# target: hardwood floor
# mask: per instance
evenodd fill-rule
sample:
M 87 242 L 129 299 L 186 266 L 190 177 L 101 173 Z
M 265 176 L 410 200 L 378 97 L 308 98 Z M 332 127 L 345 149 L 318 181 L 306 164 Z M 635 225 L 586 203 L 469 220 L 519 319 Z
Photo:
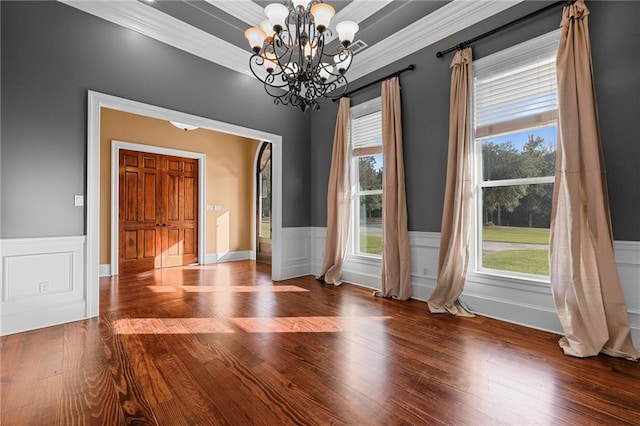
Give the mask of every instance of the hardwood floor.
M 101 280 L 101 317 L 1 338 L 1 425 L 103 425 L 134 424 L 184 425 L 217 424 L 237 425 L 330 424 L 366 425 L 413 424 L 481 425 L 496 424 L 640 424 L 640 364 L 602 356 L 589 359 L 566 358 L 557 344 L 558 336 L 482 317 L 466 318 L 429 314 L 425 303 L 416 301 L 401 302 L 371 297 L 371 291 L 347 284 L 337 288 L 325 286 L 308 277 L 273 283 L 266 265 L 246 261 L 197 267 L 183 267 Z

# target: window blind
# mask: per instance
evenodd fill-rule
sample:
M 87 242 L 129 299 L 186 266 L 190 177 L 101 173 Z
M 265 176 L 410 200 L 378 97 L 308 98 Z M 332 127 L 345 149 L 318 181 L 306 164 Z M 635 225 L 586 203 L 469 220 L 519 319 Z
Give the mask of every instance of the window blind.
M 372 113 L 355 118 L 352 118 L 351 127 L 351 139 L 352 149 L 356 150 L 360 148 L 382 145 L 382 128 L 381 111 L 377 111 Z
M 544 62 L 540 62 L 531 67 L 516 70 L 475 80 L 476 121 L 476 126 L 480 127 L 539 114 L 550 111 L 557 110 L 557 90 L 555 58 L 549 58 Z
M 521 46 L 516 50 L 508 49 L 495 55 L 474 62 L 475 73 L 474 78 L 474 116 L 476 130 L 500 123 L 510 122 L 516 120 L 520 122 L 524 119 L 537 116 L 547 118 L 558 110 L 556 68 L 555 63 L 559 33 L 553 32 Z M 538 118 L 528 122 L 542 121 Z

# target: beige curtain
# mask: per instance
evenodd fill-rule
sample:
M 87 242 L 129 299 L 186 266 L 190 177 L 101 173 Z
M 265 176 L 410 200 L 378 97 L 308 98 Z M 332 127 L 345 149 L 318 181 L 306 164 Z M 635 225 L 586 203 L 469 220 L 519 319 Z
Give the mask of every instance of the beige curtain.
M 350 114 L 350 99 L 344 96 L 340 100 L 334 136 L 334 141 L 332 155 L 332 161 L 329 179 L 327 199 L 327 229 L 324 260 L 320 275 L 316 279 L 323 280 L 327 283 L 338 286 L 342 283 L 341 278 L 341 273 L 347 245 L 350 211 L 350 190 L 348 156 L 347 148 L 349 132 Z
M 588 29 L 588 10 L 583 1 L 579 0 L 572 5 L 563 7 L 562 32 L 557 58 L 560 140 L 557 149 L 556 170 L 551 225 L 550 250 L 550 275 L 555 304 L 565 335 L 559 342 L 565 354 L 579 357 L 594 356 L 601 352 L 613 356 L 637 360 L 640 354 L 633 346 L 624 298 L 615 264 L 609 207 L 594 90 Z
M 449 313 L 460 316 L 473 316 L 459 301 L 465 282 L 468 264 L 470 213 L 472 205 L 472 193 L 470 165 L 471 123 L 470 101 L 472 78 L 472 49 L 468 47 L 457 52 L 451 64 L 452 69 L 450 99 L 449 142 L 445 195 L 441 229 L 441 236 L 436 287 L 427 302 L 431 313 Z
M 402 132 L 400 84 L 398 76 L 382 82 L 382 97 L 381 101 L 382 115 L 383 169 L 383 251 L 382 260 L 381 291 L 374 292 L 375 296 L 389 297 L 401 300 L 408 300 L 412 295 L 412 289 L 410 275 L 410 253 L 408 233 Z

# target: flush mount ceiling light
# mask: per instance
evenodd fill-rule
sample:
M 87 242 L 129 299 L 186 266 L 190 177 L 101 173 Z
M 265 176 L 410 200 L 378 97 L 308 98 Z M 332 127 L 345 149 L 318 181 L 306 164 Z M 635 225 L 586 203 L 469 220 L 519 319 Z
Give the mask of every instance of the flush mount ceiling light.
M 176 127 L 185 131 L 198 129 L 200 127 L 192 125 L 178 122 L 174 121 L 170 121 L 171 124 Z
M 348 82 L 344 75 L 351 65 L 353 55 L 350 46 L 359 27 L 355 22 L 345 21 L 338 23 L 335 28 L 341 43 L 333 53 L 325 52 L 325 38 L 331 37 L 330 21 L 335 14 L 335 9 L 321 0 L 289 0 L 284 4 L 269 4 L 265 9 L 266 19 L 259 26 L 246 29 L 245 34 L 254 53 L 250 59 L 250 68 L 253 73 L 264 85 L 265 91 L 274 98 L 274 104 L 294 105 L 304 111 L 309 108 L 317 110 L 326 98 L 336 99 L 346 91 Z

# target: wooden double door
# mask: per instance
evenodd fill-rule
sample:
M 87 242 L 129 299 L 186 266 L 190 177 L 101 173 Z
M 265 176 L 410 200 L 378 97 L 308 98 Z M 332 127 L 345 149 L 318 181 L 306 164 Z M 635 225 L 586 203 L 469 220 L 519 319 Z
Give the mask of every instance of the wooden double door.
M 139 272 L 158 268 L 178 266 L 196 263 L 198 259 L 198 160 L 194 159 L 126 150 L 119 150 L 119 272 Z

